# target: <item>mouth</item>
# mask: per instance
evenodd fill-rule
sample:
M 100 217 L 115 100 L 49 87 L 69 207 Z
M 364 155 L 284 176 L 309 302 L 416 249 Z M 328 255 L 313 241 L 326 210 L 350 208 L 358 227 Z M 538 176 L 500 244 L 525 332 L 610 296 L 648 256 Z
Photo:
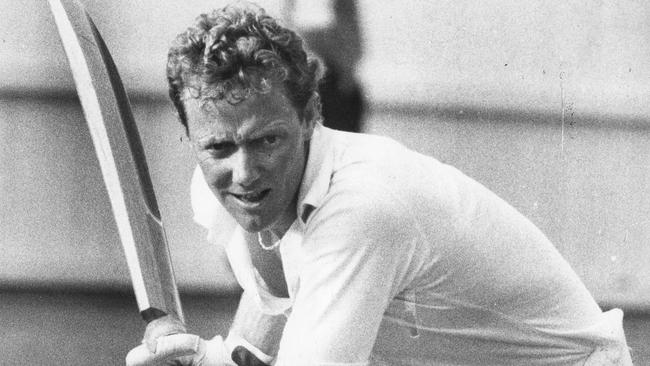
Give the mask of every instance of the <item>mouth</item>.
M 270 189 L 266 189 L 258 192 L 253 191 L 240 194 L 230 192 L 231 196 L 235 198 L 242 206 L 247 207 L 253 207 L 258 205 L 267 197 L 270 192 Z

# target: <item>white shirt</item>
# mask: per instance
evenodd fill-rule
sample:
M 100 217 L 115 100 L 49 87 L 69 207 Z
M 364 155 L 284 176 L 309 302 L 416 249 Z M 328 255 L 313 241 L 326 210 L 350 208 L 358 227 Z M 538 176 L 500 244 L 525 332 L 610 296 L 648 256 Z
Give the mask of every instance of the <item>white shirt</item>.
M 603 313 L 578 277 L 549 241 L 535 226 L 512 207 L 481 185 L 452 167 L 408 149 L 388 138 L 334 131 L 318 125 L 312 138 L 306 170 L 300 189 L 297 210 L 298 218 L 282 239 L 280 249 L 290 297 L 283 299 L 272 296 L 252 264 L 239 227 L 225 248 L 235 275 L 246 292 L 253 295 L 265 312 L 289 315 L 275 365 L 581 365 L 598 346 L 624 342 L 621 311 L 617 309 Z M 221 210 L 199 174 L 195 175 L 192 191 L 196 219 L 212 233 L 219 231 L 218 220 L 209 219 Z

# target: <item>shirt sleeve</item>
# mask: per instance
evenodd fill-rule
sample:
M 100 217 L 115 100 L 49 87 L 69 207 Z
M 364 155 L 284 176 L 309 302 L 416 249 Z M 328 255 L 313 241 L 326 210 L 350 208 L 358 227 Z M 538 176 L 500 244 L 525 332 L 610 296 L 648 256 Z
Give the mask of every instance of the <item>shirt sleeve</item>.
M 374 344 L 383 315 L 391 299 L 409 282 L 412 272 L 409 268 L 417 240 L 412 224 L 408 222 L 410 216 L 393 201 L 384 196 L 347 188 L 328 195 L 322 205 L 313 212 L 308 221 L 302 248 L 304 261 L 301 265 L 298 289 L 291 314 L 285 329 L 276 365 L 366 365 Z

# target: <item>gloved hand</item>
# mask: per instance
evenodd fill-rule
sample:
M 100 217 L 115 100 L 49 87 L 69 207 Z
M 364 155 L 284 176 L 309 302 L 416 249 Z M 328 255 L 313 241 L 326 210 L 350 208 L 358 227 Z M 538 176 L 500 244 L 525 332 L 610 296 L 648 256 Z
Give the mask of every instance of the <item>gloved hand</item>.
M 218 336 L 210 340 L 205 340 L 196 335 L 186 333 L 184 325 L 176 319 L 169 317 L 165 317 L 155 320 L 148 324 L 142 344 L 131 350 L 126 357 L 126 366 L 162 366 L 166 365 L 201 366 L 237 366 L 231 359 L 230 354 L 225 345 L 222 337 Z
M 209 340 L 205 340 L 196 335 L 186 333 L 186 328 L 181 322 L 174 318 L 168 316 L 151 321 L 146 328 L 143 343 L 130 351 L 126 357 L 126 366 L 162 366 L 171 365 L 176 366 L 180 365 L 185 366 L 266 366 L 271 364 L 272 357 L 266 355 L 242 338 L 232 334 L 225 342 L 221 336 L 217 336 Z

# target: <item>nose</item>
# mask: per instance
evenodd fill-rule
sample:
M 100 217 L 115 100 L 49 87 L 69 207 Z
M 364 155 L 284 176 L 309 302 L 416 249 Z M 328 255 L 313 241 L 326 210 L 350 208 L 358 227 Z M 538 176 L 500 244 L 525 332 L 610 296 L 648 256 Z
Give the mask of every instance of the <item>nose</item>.
M 231 161 L 232 179 L 233 183 L 242 187 L 247 188 L 252 187 L 257 182 L 260 177 L 260 171 L 254 155 L 249 152 L 244 148 L 239 148 L 231 157 Z

